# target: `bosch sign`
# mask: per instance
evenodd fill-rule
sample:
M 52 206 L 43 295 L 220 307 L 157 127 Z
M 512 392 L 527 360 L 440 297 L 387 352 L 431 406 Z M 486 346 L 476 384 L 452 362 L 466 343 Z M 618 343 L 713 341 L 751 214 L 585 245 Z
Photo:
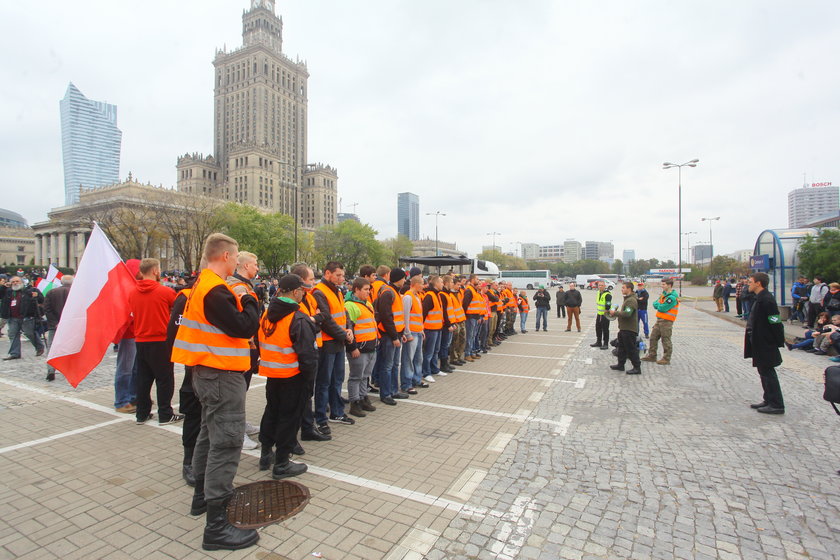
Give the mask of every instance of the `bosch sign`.
M 832 186 L 832 183 L 830 182 L 821 182 L 817 183 L 813 183 L 812 182 L 811 187 L 827 187 Z

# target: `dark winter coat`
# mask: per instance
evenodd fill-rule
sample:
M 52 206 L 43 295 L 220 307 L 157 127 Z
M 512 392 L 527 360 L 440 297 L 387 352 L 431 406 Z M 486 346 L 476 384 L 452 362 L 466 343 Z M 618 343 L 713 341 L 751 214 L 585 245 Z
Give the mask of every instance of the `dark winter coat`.
M 752 358 L 753 367 L 775 367 L 783 363 L 779 349 L 784 343 L 784 328 L 775 298 L 775 297 L 766 289 L 755 295 L 745 334 L 744 349 L 744 358 Z
M 571 289 L 565 292 L 565 303 L 566 307 L 580 307 L 582 304 L 582 296 L 580 291 L 576 289 L 572 290 Z
M 545 289 L 541 289 L 536 292 L 532 298 L 536 308 L 541 308 L 550 309 L 551 297 L 549 293 Z

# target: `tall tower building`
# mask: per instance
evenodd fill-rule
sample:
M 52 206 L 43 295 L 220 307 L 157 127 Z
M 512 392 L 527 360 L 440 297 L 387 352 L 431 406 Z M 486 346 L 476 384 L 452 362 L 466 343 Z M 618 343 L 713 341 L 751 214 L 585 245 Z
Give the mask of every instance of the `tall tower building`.
M 840 192 L 838 186 L 832 186 L 830 182 L 825 183 L 813 183 L 790 191 L 788 195 L 789 228 L 799 228 L 829 214 L 836 214 L 840 206 Z
M 398 193 L 398 217 L 397 215 L 398 234 L 405 235 L 410 241 L 417 241 L 419 238 L 419 199 L 418 195 L 408 192 Z
M 117 128 L 117 105 L 87 99 L 71 81 L 68 86 L 64 97 L 60 102 L 62 138 L 62 150 L 65 181 L 65 206 L 78 202 L 80 190 L 119 183 L 119 170 L 122 132 Z
M 251 0 L 251 7 L 242 14 L 243 45 L 231 51 L 217 50 L 214 62 L 214 155 L 186 154 L 178 159 L 178 189 L 217 197 L 296 217 L 300 226 L 311 228 L 335 224 L 337 217 L 337 171 L 328 165 L 307 163 L 308 71 L 304 62 L 290 59 L 282 51 L 283 20 L 275 14 L 275 0 Z

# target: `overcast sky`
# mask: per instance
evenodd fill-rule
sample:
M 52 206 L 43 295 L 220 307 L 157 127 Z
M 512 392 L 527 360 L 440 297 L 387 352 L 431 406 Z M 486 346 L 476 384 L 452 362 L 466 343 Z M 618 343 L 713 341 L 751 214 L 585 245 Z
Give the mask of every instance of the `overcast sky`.
M 491 243 L 491 231 L 504 251 L 516 250 L 516 242 L 555 244 L 567 239 L 613 241 L 618 259 L 623 249 L 635 249 L 638 258 L 677 257 L 677 170 L 662 171 L 661 162 L 700 159 L 699 167 L 683 171 L 683 231 L 696 231 L 689 243 L 708 239 L 709 229 L 699 218 L 720 216 L 713 229 L 716 254 L 751 248 L 762 229 L 787 227 L 787 192 L 807 181 L 840 183 L 838 148 L 840 3 L 825 1 L 675 1 L 445 0 L 278 0 L 277 11 L 284 21 L 284 53 L 307 61 L 309 72 L 309 161 L 337 166 L 344 211 L 355 211 L 384 238 L 396 235 L 396 193 L 409 190 L 421 196 L 421 236 L 434 238 L 434 218 L 424 213 L 441 210 L 440 237 L 473 254 Z M 44 0 L 40 2 L 4 2 L 0 8 L 0 46 L 6 54 L 0 69 L 0 164 L 3 174 L 3 206 L 37 223 L 64 200 L 58 104 L 71 80 L 88 98 L 116 103 L 123 136 L 121 174 L 174 188 L 176 157 L 189 151 L 212 153 L 213 58 L 216 48 L 241 46 L 241 15 L 250 0 L 148 0 L 138 2 Z

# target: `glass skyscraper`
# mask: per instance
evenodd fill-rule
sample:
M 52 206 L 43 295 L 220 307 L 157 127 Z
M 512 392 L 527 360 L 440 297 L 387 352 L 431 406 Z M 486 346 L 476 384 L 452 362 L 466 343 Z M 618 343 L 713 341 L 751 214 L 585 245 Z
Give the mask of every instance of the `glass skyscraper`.
M 416 194 L 408 192 L 398 193 L 398 234 L 405 235 L 410 241 L 417 241 L 419 238 L 419 198 Z
M 65 96 L 60 102 L 62 137 L 62 147 L 65 182 L 65 205 L 78 203 L 80 190 L 118 183 L 122 132 L 117 127 L 117 109 L 116 105 L 87 99 L 71 81 L 68 86 Z

